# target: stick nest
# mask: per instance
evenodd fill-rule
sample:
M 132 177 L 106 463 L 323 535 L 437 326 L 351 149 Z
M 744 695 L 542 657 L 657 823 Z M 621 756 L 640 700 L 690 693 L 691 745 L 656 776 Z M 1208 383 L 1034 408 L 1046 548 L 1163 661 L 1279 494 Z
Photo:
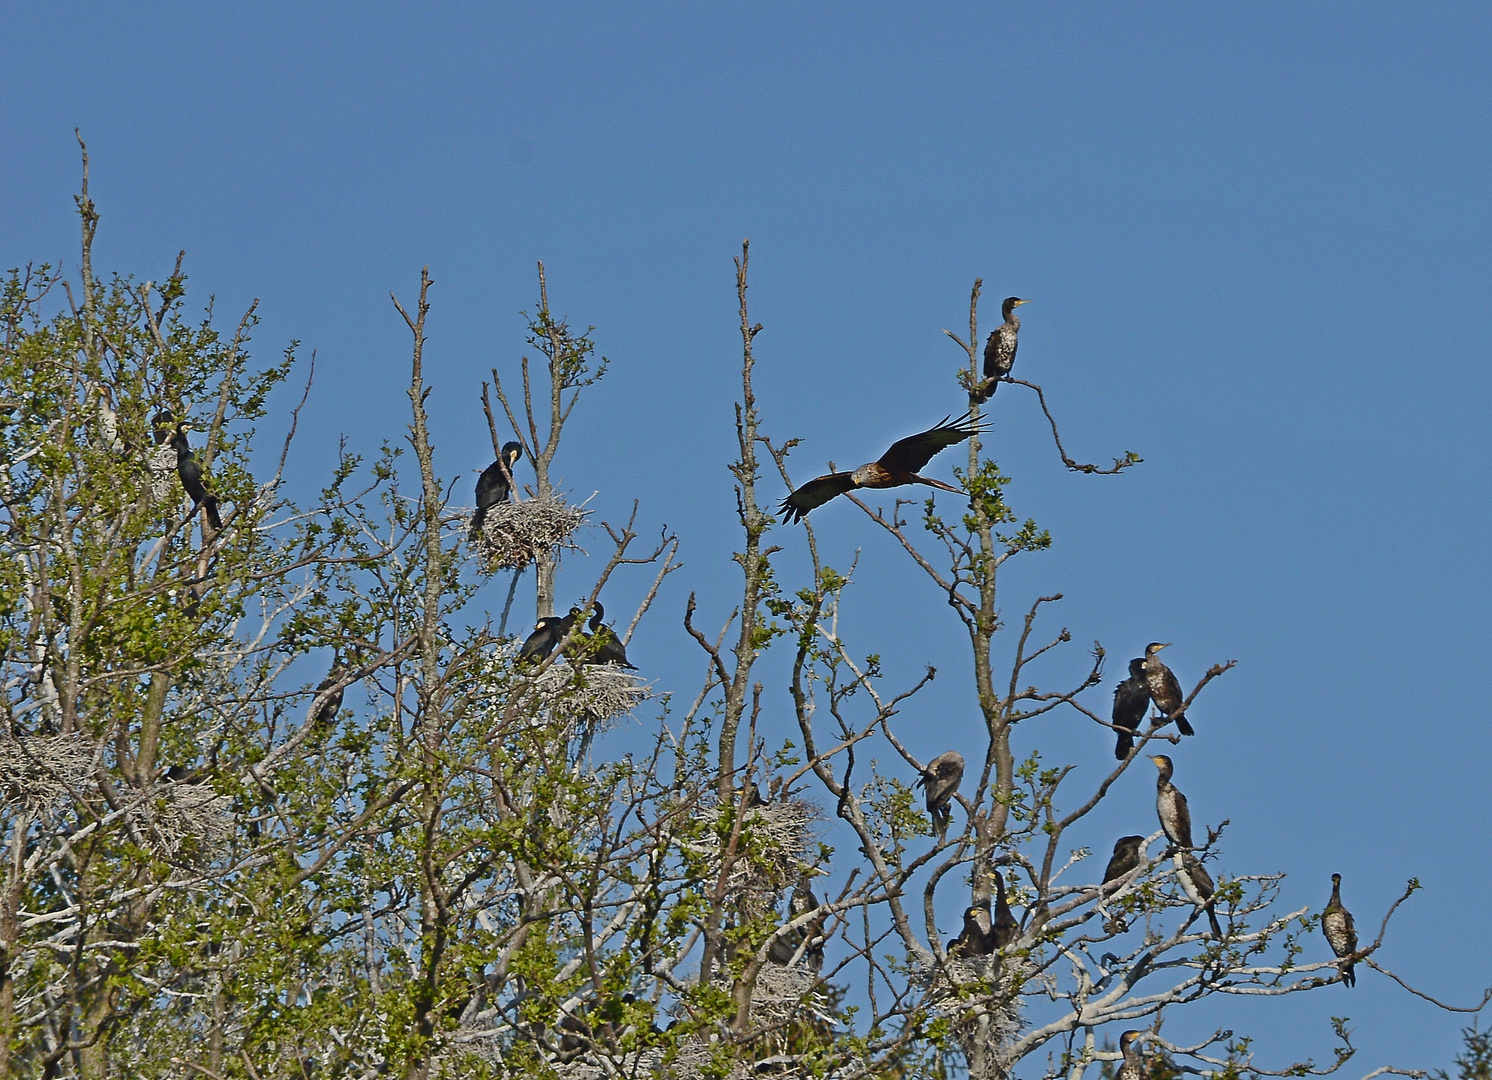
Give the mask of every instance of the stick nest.
M 162 446 L 149 448 L 144 455 L 144 462 L 149 480 L 150 500 L 155 503 L 166 501 L 180 491 L 175 486 L 177 482 L 177 451 L 171 445 L 167 444 Z
M 575 548 L 572 537 L 589 513 L 580 507 L 569 505 L 559 494 L 517 502 L 498 503 L 487 511 L 482 528 L 476 539 L 476 546 L 480 561 L 485 571 L 526 567 L 557 547 Z
M 232 797 L 218 794 L 205 780 L 192 783 L 163 783 L 157 786 L 151 797 L 143 802 L 132 816 L 158 854 L 169 859 L 192 863 L 209 862 L 223 849 L 233 834 Z
M 77 793 L 92 788 L 92 750 L 79 734 L 53 736 L 23 735 L 18 737 L 0 736 L 0 789 L 5 803 L 20 806 L 32 813 L 40 812 L 63 801 L 75 798 Z

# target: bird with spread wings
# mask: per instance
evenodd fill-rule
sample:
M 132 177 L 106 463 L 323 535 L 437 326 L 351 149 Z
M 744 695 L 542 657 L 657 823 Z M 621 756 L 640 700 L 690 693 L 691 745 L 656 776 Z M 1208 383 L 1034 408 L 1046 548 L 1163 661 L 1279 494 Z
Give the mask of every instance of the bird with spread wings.
M 959 489 L 938 480 L 918 475 L 938 452 L 980 434 L 980 429 L 972 424 L 951 421 L 951 416 L 946 418 L 931 429 L 897 441 L 875 462 L 864 464 L 852 471 L 827 474 L 804 483 L 783 500 L 780 509 L 788 522 L 802 521 L 810 511 L 838 496 L 859 488 L 888 488 L 913 484 L 920 484 L 959 494 Z

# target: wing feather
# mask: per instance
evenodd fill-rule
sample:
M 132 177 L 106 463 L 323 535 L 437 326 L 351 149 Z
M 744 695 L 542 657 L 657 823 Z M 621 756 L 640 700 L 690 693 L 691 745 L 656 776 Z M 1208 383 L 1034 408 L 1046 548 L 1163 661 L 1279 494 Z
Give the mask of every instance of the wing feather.
M 879 460 L 878 464 L 892 472 L 920 472 L 937 453 L 950 446 L 955 445 L 979 433 L 978 426 L 964 422 L 951 422 L 951 417 L 946 417 L 943 421 L 931 429 L 895 442 Z
M 850 472 L 838 472 L 815 478 L 798 487 L 781 503 L 780 509 L 789 523 L 803 520 L 810 511 L 838 496 L 852 490 L 855 486 Z

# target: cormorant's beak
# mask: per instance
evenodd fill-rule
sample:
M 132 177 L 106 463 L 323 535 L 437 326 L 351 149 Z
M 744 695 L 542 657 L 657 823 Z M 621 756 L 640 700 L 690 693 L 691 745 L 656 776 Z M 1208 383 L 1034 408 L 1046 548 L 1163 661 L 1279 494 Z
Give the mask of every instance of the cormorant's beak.
M 1163 643 L 1158 645 L 1155 651 L 1160 651 L 1171 646 L 1172 643 Z
M 1030 298 L 1018 299 L 1013 306 L 1020 306 L 1025 304 L 1031 302 Z
M 1150 756 L 1150 760 L 1159 767 L 1164 767 L 1165 762 L 1160 756 Z

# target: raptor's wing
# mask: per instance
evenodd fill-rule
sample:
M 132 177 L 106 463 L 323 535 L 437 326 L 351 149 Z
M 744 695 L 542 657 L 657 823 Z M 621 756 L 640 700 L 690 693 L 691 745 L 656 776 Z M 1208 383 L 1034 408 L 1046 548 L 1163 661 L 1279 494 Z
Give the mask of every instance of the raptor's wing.
M 787 522 L 802 521 L 810 511 L 840 495 L 853 490 L 854 483 L 849 472 L 839 472 L 815 478 L 798 487 L 779 506 Z
M 920 472 L 936 454 L 979 433 L 977 426 L 963 422 L 951 422 L 950 416 L 931 429 L 900 440 L 893 444 L 877 463 L 891 472 Z

